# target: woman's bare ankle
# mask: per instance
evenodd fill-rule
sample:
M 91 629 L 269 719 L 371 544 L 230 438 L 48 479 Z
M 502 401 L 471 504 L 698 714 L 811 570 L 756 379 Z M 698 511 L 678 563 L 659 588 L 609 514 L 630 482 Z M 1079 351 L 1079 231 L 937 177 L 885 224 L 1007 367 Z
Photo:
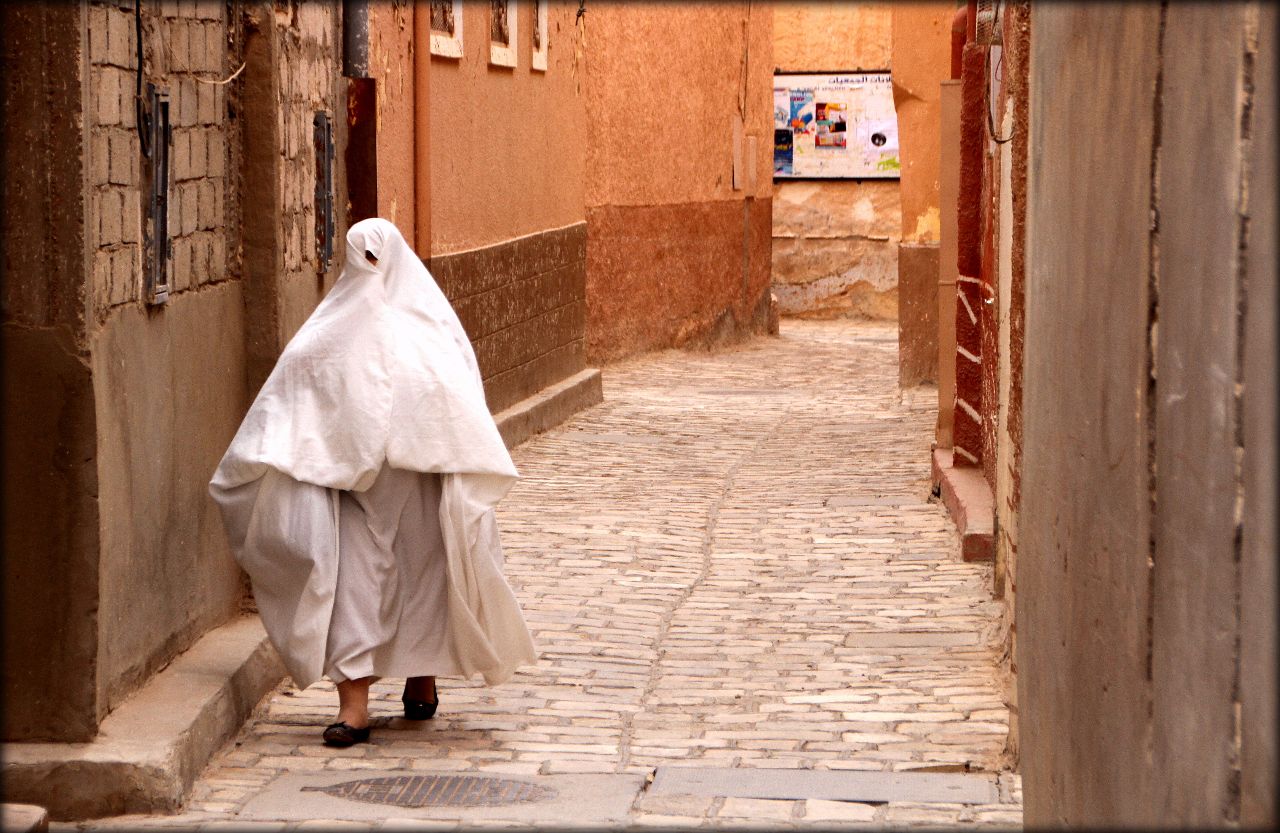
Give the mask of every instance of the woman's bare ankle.
M 337 684 L 340 704 L 336 720 L 356 729 L 362 729 L 369 725 L 368 702 L 369 687 L 373 678 L 363 678 L 356 680 L 348 680 Z

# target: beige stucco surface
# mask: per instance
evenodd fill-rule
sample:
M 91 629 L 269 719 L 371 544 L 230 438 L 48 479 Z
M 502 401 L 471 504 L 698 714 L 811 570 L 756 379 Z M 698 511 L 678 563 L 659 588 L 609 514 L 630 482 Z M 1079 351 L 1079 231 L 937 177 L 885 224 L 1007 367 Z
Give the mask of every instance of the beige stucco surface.
M 531 70 L 533 4 L 517 3 L 518 64 L 514 69 L 489 65 L 488 4 L 463 4 L 463 58 L 432 57 L 430 66 L 431 256 L 473 249 L 585 220 L 583 190 L 585 151 L 585 92 L 576 91 L 573 65 L 575 4 L 552 2 L 548 10 L 548 71 Z
M 595 17 L 588 12 L 587 120 L 589 177 L 586 188 L 587 206 L 646 206 L 770 196 L 772 129 L 772 16 L 768 5 L 727 3 L 678 4 L 629 2 L 612 4 Z M 756 139 L 754 187 L 733 191 L 733 120 L 738 115 L 744 120 L 744 137 Z M 744 138 L 744 167 L 749 165 Z
M 900 142 L 902 223 L 902 240 L 918 242 L 939 240 L 940 82 L 950 77 L 950 32 L 955 3 L 895 3 L 892 8 L 892 76 Z
M 820 2 L 779 2 L 772 4 L 774 11 L 774 45 L 776 65 L 780 71 L 839 70 L 884 70 L 890 67 L 890 43 L 891 9 L 898 4 L 867 2 Z

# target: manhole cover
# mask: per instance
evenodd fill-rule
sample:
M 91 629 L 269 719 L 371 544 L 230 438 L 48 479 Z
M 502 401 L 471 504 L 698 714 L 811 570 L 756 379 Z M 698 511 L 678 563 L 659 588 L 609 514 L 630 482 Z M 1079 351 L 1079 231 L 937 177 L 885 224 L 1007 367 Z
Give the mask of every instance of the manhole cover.
M 401 807 L 434 807 L 447 806 L 458 807 L 495 806 L 542 801 L 556 796 L 555 789 L 518 780 L 456 775 L 437 776 L 423 775 L 368 778 L 324 786 L 303 786 L 302 791 L 322 792 L 332 796 L 361 802 Z

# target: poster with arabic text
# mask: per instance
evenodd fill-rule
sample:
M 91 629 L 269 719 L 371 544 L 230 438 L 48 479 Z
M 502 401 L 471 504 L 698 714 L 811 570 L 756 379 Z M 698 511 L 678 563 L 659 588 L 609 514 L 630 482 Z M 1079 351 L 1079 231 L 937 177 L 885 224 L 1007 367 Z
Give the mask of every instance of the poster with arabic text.
M 852 72 L 848 73 L 805 73 L 777 74 L 774 78 L 774 179 L 829 178 L 833 179 L 900 178 L 900 166 L 896 113 L 893 105 L 891 75 L 887 72 Z

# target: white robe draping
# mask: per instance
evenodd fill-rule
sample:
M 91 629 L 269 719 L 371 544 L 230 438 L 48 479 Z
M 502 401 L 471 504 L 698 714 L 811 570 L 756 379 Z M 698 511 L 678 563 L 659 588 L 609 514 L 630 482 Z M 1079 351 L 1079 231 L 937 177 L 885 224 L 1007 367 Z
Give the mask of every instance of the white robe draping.
M 249 575 L 265 628 L 296 685 L 304 689 L 323 675 L 338 572 L 342 491 L 363 492 L 372 486 L 384 468 L 440 474 L 440 530 L 444 543 L 447 610 L 447 643 L 451 658 L 463 676 L 481 675 L 489 685 L 506 681 L 518 666 L 536 662 L 536 651 L 514 595 L 502 572 L 502 553 L 493 509 L 519 477 L 486 406 L 478 366 L 466 334 L 442 292 L 391 222 L 373 218 L 356 224 L 348 231 L 346 264 L 341 277 L 287 346 L 247 414 L 212 479 L 209 490 L 220 507 L 234 555 Z M 378 259 L 376 266 L 365 259 L 366 250 Z
M 448 648 L 445 547 L 439 521 L 440 475 L 405 471 L 385 466 L 368 490 L 339 492 L 339 557 L 335 596 L 328 634 L 324 675 L 335 682 L 370 677 L 454 676 L 461 673 Z

